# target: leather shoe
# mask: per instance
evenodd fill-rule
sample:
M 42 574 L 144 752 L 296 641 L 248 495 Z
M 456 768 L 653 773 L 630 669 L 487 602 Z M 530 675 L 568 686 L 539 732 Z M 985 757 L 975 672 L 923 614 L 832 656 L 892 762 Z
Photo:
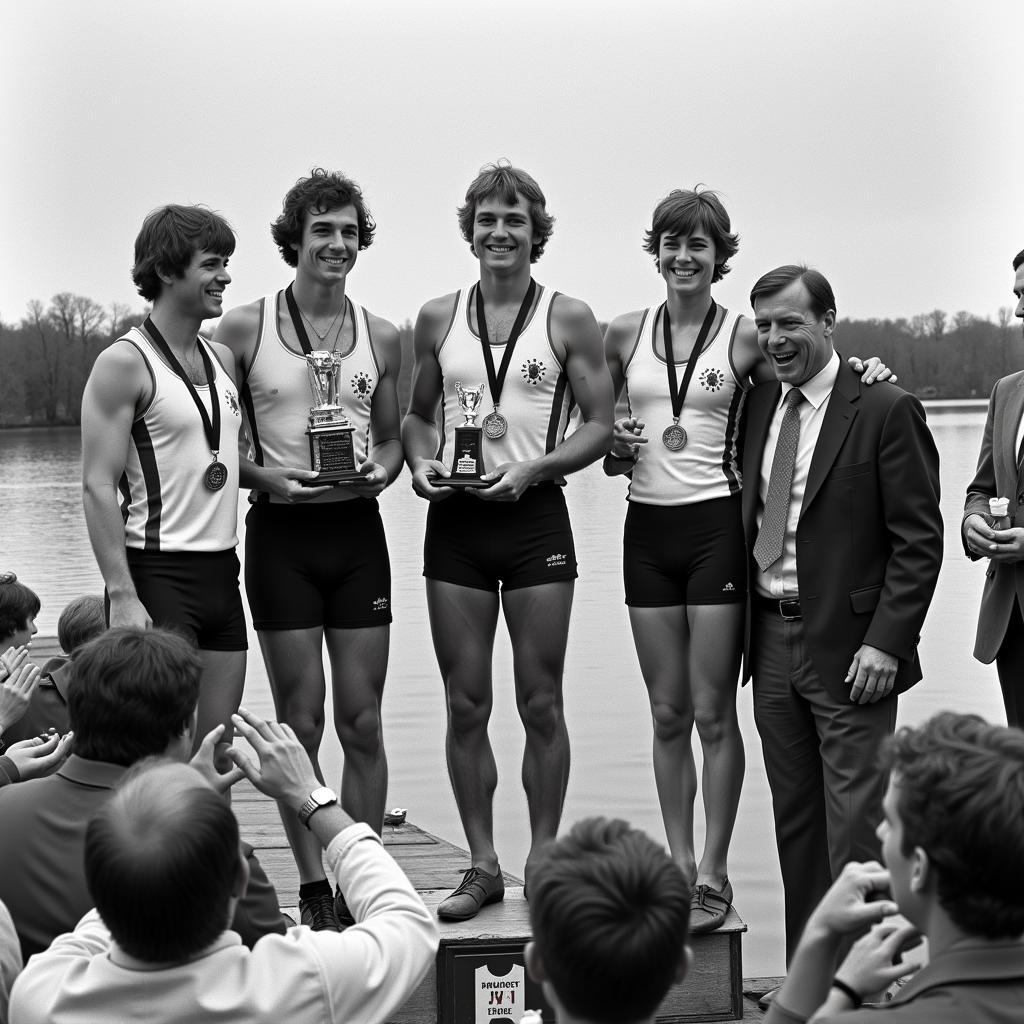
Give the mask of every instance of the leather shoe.
M 725 920 L 732 902 L 733 892 L 730 882 L 727 877 L 720 891 L 708 885 L 696 885 L 691 895 L 690 906 L 690 933 L 696 935 L 710 932 L 721 926 Z
M 437 917 L 448 920 L 468 920 L 476 916 L 483 905 L 503 901 L 505 891 L 503 878 L 500 868 L 493 876 L 474 866 L 470 868 L 464 873 L 463 880 L 453 893 L 440 903 L 437 909 Z

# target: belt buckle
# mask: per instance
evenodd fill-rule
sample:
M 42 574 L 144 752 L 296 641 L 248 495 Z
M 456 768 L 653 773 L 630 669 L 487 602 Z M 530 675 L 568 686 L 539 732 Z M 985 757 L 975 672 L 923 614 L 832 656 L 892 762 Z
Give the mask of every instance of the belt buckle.
M 802 614 L 799 598 L 788 598 L 778 600 L 779 614 L 783 620 L 788 622 L 802 619 Z

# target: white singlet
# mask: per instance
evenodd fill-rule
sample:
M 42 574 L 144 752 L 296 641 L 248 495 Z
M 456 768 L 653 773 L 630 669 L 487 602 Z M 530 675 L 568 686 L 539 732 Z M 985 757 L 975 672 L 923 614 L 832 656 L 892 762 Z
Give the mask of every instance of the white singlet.
M 483 434 L 483 454 L 486 471 L 491 472 L 504 463 L 534 460 L 553 450 L 562 440 L 575 403 L 566 373 L 551 344 L 549 329 L 552 303 L 558 293 L 538 285 L 540 293 L 534 311 L 519 336 L 503 386 L 499 406 L 501 415 L 507 420 L 508 428 L 504 436 L 494 440 Z M 478 428 L 494 407 L 480 340 L 469 324 L 476 324 L 476 288 L 471 286 L 458 291 L 452 322 L 439 348 L 437 356 L 443 375 L 443 395 L 444 429 L 437 458 L 448 466 L 451 458 L 450 444 L 455 428 L 465 423 L 455 388 L 456 380 L 468 391 L 484 383 L 485 389 L 475 424 Z M 505 348 L 504 344 L 491 346 L 496 371 L 500 367 Z
M 257 344 L 249 370 L 241 390 L 250 442 L 250 457 L 257 465 L 279 469 L 311 469 L 311 460 L 307 429 L 310 410 L 314 402 L 310 387 L 305 356 L 287 345 L 279 331 L 279 317 L 283 302 L 283 291 L 260 299 L 260 319 Z M 347 418 L 354 428 L 353 441 L 357 466 L 365 460 L 373 441 L 369 436 L 371 402 L 380 376 L 364 308 L 346 298 L 350 305 L 355 332 L 354 346 L 342 357 L 339 400 Z M 329 493 L 310 500 L 320 502 L 343 501 L 356 497 L 344 487 L 334 487 Z M 254 489 L 249 500 L 281 503 L 282 499 Z
M 720 327 L 699 357 L 685 396 L 679 422 L 688 435 L 684 448 L 673 452 L 662 443 L 662 431 L 673 423 L 666 359 L 657 353 L 655 342 L 661 335 L 664 304 L 645 310 L 634 348 L 624 367 L 629 415 L 644 421 L 648 442 L 639 448 L 639 455 L 629 487 L 628 500 L 653 505 L 684 505 L 728 496 L 741 490 L 741 478 L 737 456 L 738 425 L 745 392 L 733 365 L 732 350 L 740 315 L 726 310 Z M 686 362 L 676 364 L 680 388 Z
M 204 484 L 204 473 L 213 459 L 200 414 L 184 382 L 166 365 L 155 346 L 141 329 L 133 328 L 119 340 L 134 345 L 148 365 L 153 393 L 148 405 L 133 422 L 125 470 L 119 485 L 123 498 L 121 507 L 125 522 L 126 544 L 128 548 L 167 552 L 214 552 L 232 549 L 237 545 L 236 525 L 238 498 L 238 434 L 241 423 L 240 407 L 233 382 L 210 345 L 197 339 L 212 361 L 216 391 L 221 411 L 219 459 L 229 473 L 224 487 L 212 492 Z M 209 415 L 212 410 L 209 385 L 194 386 Z

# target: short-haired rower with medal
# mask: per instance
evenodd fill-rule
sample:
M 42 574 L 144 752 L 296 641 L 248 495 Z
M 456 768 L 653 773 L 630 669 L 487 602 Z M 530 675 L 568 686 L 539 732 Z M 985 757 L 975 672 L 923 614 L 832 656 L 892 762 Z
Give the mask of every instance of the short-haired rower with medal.
M 245 676 L 247 639 L 239 588 L 236 524 L 238 496 L 238 438 L 241 416 L 228 350 L 198 336 L 203 321 L 221 316 L 224 288 L 232 281 L 226 266 L 235 246 L 234 232 L 223 218 L 201 206 L 168 205 L 149 213 L 136 240 L 133 278 L 140 294 L 153 305 L 149 316 L 100 354 L 87 381 L 82 401 L 83 489 L 84 509 L 90 540 L 105 584 L 110 626 L 173 627 L 194 638 L 204 662 L 196 736 L 201 738 L 220 723 L 225 725 L 221 751 L 232 737 L 231 717 L 239 705 Z

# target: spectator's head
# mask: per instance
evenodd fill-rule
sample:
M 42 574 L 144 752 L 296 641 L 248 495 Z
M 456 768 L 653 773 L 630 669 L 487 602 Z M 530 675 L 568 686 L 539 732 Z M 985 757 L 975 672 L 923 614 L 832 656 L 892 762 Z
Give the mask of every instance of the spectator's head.
M 811 379 L 826 366 L 833 354 L 832 334 L 836 324 L 836 303 L 831 285 L 821 273 L 802 265 L 784 265 L 762 276 L 755 284 L 750 294 L 750 301 L 753 308 L 759 347 L 780 381 L 799 386 Z
M 65 606 L 58 620 L 57 627 L 58 639 L 62 650 L 69 655 L 73 653 L 86 642 L 105 631 L 106 625 L 103 597 L 93 595 L 84 595 L 74 599 Z
M 357 232 L 357 252 L 368 248 L 373 241 L 376 225 L 365 202 L 361 188 L 356 182 L 344 175 L 317 167 L 313 169 L 308 177 L 300 178 L 285 196 L 281 213 L 271 226 L 272 236 L 285 262 L 292 267 L 298 267 L 299 251 L 305 240 L 311 217 L 352 207 L 355 215 L 354 227 Z
M 694 190 L 674 190 L 658 203 L 653 213 L 651 226 L 645 233 L 643 249 L 653 256 L 659 272 L 663 271 L 660 255 L 663 241 L 667 238 L 678 242 L 695 234 L 704 235 L 714 245 L 712 283 L 719 281 L 731 269 L 726 262 L 738 251 L 739 235 L 732 233 L 729 215 L 715 192 L 697 186 Z
M 883 805 L 884 817 L 878 829 L 884 859 L 892 878 L 893 896 L 904 915 L 925 932 L 937 908 L 963 933 L 978 938 L 995 939 L 1016 937 L 1024 933 L 1024 738 L 1024 730 L 990 725 L 978 716 L 942 712 L 919 727 L 902 727 L 886 746 L 886 758 L 891 774 Z
M 88 824 L 84 850 L 86 882 L 96 907 L 119 946 L 130 955 L 153 965 L 186 961 L 210 945 L 225 928 L 248 878 L 247 864 L 241 854 L 237 822 L 228 803 L 191 767 L 179 763 L 140 764 L 140 770 L 131 774 Z
M 135 260 L 132 276 L 140 296 L 153 303 L 160 295 L 164 286 L 161 275 L 182 279 L 191 266 L 197 254 L 207 252 L 226 258 L 234 252 L 236 236 L 227 221 L 219 215 L 201 206 L 170 204 L 153 211 L 147 216 L 135 242 Z
M 592 818 L 579 821 L 567 835 L 546 847 L 529 880 L 530 892 L 529 910 L 534 940 L 527 946 L 527 963 L 532 977 L 544 986 L 546 996 L 561 1010 L 580 1021 L 599 1022 L 644 1021 L 651 1018 L 672 984 L 684 976 L 689 960 L 688 937 L 690 888 L 681 870 L 658 844 L 622 820 Z
M 0 575 L 0 652 L 12 646 L 17 647 L 25 645 L 37 631 L 35 619 L 41 609 L 41 602 L 37 594 L 19 580 L 14 572 L 2 571 Z
M 166 754 L 183 760 L 191 749 L 202 664 L 199 654 L 188 640 L 175 633 L 160 629 L 114 628 L 102 633 L 79 649 L 74 658 L 75 685 L 68 692 L 69 725 L 75 734 L 73 751 L 83 758 L 129 766 L 145 757 Z
M 477 257 L 482 257 L 476 246 L 478 206 L 487 201 L 520 208 L 529 220 L 525 230 L 526 243 L 530 245 L 530 262 L 534 264 L 540 257 L 553 231 L 555 218 L 547 212 L 545 196 L 534 178 L 524 170 L 514 167 L 506 159 L 483 167 L 466 192 L 464 204 L 457 211 L 461 233 Z

